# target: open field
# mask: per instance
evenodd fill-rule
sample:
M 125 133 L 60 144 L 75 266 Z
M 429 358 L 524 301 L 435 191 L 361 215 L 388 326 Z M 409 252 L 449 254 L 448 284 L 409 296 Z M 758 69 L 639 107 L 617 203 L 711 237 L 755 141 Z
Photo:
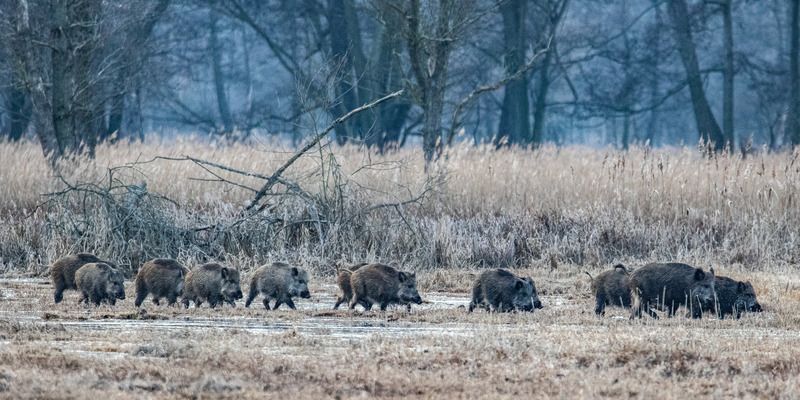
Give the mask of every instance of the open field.
M 12 398 L 28 397 L 115 398 L 150 396 L 167 397 L 294 398 L 411 397 L 467 398 L 548 397 L 575 398 L 622 397 L 661 398 L 711 397 L 794 398 L 800 393 L 800 275 L 793 273 L 781 276 L 759 273 L 752 278 L 767 312 L 745 315 L 740 321 L 708 318 L 698 321 L 683 318 L 631 321 L 622 309 L 610 309 L 604 319 L 595 318 L 585 274 L 533 272 L 546 307 L 534 313 L 493 315 L 482 312 L 467 314 L 461 306 L 469 302 L 466 292 L 422 292 L 428 302 L 408 313 L 398 308 L 372 312 L 330 311 L 336 288 L 320 277 L 311 287 L 313 299 L 297 301 L 299 311 L 265 311 L 258 302 L 248 310 L 242 307 L 212 310 L 157 307 L 147 301 L 143 315 L 132 306 L 132 286 L 120 307 L 87 308 L 76 305 L 77 293 L 69 292 L 63 303 L 53 306 L 51 287 L 43 280 L 2 280 L 0 290 L 0 395 Z M 466 273 L 452 272 L 455 281 L 469 281 Z M 419 279 L 425 285 L 438 278 L 424 273 Z
M 268 176 L 291 154 L 278 145 L 257 143 L 220 146 L 193 140 L 171 142 L 98 147 L 96 160 L 63 166 L 60 178 L 48 170 L 36 143 L 0 144 L 0 368 L 0 396 L 47 398 L 219 397 L 242 398 L 428 397 L 693 398 L 713 397 L 796 398 L 800 395 L 800 169 L 796 154 L 764 154 L 745 159 L 737 157 L 701 158 L 694 149 L 611 151 L 574 148 L 531 151 L 454 147 L 431 175 L 424 174 L 420 155 L 414 149 L 373 156 L 354 147 L 320 150 L 301 159 L 284 175 L 297 185 L 281 185 L 268 198 L 268 208 L 243 221 L 238 215 L 263 181 L 185 161 L 149 160 L 156 156 L 189 156 Z M 118 262 L 131 276 L 142 262 L 153 257 L 172 257 L 189 266 L 216 259 L 242 270 L 245 292 L 249 274 L 257 265 L 285 259 L 312 272 L 312 299 L 296 301 L 300 310 L 269 312 L 260 307 L 215 310 L 157 307 L 147 302 L 143 313 L 134 308 L 130 279 L 126 299 L 115 308 L 77 306 L 78 293 L 68 292 L 63 303 L 54 306 L 45 271 L 59 255 L 86 250 Z M 681 261 L 752 282 L 765 311 L 735 320 L 644 319 L 630 322 L 625 310 L 609 309 L 606 318 L 594 317 L 588 278 L 620 261 L 634 268 L 651 261 Z M 417 272 L 420 292 L 427 302 L 408 313 L 398 308 L 385 312 L 333 311 L 335 266 L 361 261 L 396 261 Z M 473 274 L 488 267 L 506 267 L 534 278 L 545 308 L 534 313 L 494 315 L 464 311 Z

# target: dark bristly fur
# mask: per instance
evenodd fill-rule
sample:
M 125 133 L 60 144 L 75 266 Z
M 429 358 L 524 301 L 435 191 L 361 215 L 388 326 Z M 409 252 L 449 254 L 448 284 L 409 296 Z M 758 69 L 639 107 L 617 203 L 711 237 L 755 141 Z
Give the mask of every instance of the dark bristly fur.
M 177 302 L 177 298 L 182 295 L 185 278 L 189 270 L 173 259 L 154 259 L 145 263 L 138 271 L 135 282 L 136 292 L 135 306 L 139 307 L 143 302 L 149 293 L 153 295 L 153 303 L 158 305 L 162 297 L 167 298 L 169 306 L 173 305 Z
M 308 289 L 308 285 L 309 277 L 307 272 L 300 268 L 291 266 L 285 263 L 276 262 L 269 265 L 264 265 L 255 271 L 251 279 L 249 294 L 244 306 L 248 307 L 260 292 L 264 296 L 263 302 L 265 309 L 270 310 L 269 302 L 274 299 L 275 301 L 274 309 L 285 303 L 292 309 L 297 309 L 291 297 L 298 296 L 304 298 L 310 298 L 310 293 Z
M 217 263 L 207 263 L 192 269 L 186 276 L 184 285 L 182 302 L 187 309 L 190 301 L 194 302 L 196 307 L 200 307 L 204 301 L 208 302 L 210 307 L 214 308 L 223 301 L 235 307 L 235 300 L 243 298 L 240 286 L 240 275 L 238 270 L 231 268 L 224 267 Z
M 737 319 L 741 318 L 741 312 L 761 312 L 761 306 L 757 301 L 754 289 L 750 282 L 741 282 L 727 277 L 717 276 L 715 280 L 716 301 L 704 303 L 703 310 L 706 311 L 715 312 L 720 319 L 724 319 L 726 315 L 732 315 Z
M 655 263 L 646 265 L 630 274 L 629 284 L 632 300 L 632 311 L 631 318 L 641 317 L 641 313 L 645 311 L 654 318 L 659 318 L 653 309 L 658 309 L 667 311 L 669 317 L 673 316 L 678 307 L 684 306 L 689 309 L 693 318 L 700 318 L 702 314 L 702 303 L 713 300 L 714 294 L 714 272 L 713 268 L 708 272 L 680 263 Z
M 334 310 L 338 309 L 341 304 L 348 304 L 352 298 L 353 294 L 351 283 L 351 278 L 352 272 L 368 264 L 366 263 L 361 263 L 345 268 L 340 268 L 337 274 L 337 284 L 341 292 L 340 296 L 337 296 L 337 300 L 334 306 Z
M 485 309 L 500 312 L 507 312 L 515 310 L 526 311 L 532 311 L 536 308 L 542 308 L 533 280 L 529 277 L 521 278 L 504 269 L 493 269 L 495 270 L 484 271 L 475 281 L 472 288 L 472 298 L 467 311 L 472 312 L 474 308 L 480 306 Z
M 124 278 L 121 272 L 104 263 L 88 263 L 79 268 L 75 273 L 75 281 L 78 288 L 81 292 L 82 296 L 79 302 L 86 302 L 90 301 L 98 307 L 102 302 L 106 302 L 113 306 L 117 299 L 125 299 L 124 284 Z
M 357 304 L 361 304 L 366 310 L 370 310 L 374 303 L 379 303 L 381 310 L 386 310 L 389 304 L 405 304 L 410 311 L 411 303 L 421 304 L 422 300 L 416 288 L 416 277 L 415 273 L 403 272 L 384 264 L 370 264 L 361 267 L 351 273 L 350 281 L 353 294 L 350 303 L 350 309 L 354 309 Z
M 114 263 L 103 260 L 92 254 L 86 253 L 77 253 L 79 254 L 70 255 L 63 257 L 54 262 L 50 269 L 50 274 L 54 288 L 54 299 L 55 303 L 60 303 L 63 298 L 63 294 L 64 290 L 77 290 L 75 279 L 75 274 L 78 269 L 84 265 L 90 263 L 104 263 L 116 268 Z
M 605 315 L 605 306 L 616 306 L 626 308 L 631 307 L 631 298 L 629 284 L 629 273 L 623 264 L 616 264 L 612 270 L 605 271 L 592 279 L 592 291 L 595 296 L 596 303 L 594 312 L 598 315 Z

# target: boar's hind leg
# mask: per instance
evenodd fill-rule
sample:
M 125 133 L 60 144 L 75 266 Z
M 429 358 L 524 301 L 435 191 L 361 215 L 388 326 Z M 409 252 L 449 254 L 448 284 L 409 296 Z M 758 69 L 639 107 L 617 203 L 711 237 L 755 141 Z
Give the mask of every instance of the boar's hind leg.
M 55 288 L 54 295 L 54 299 L 55 303 L 60 303 L 63 299 L 63 292 L 65 289 L 65 285 L 62 277 L 57 277 L 55 280 L 54 284 Z
M 266 310 L 270 310 L 270 298 L 266 296 L 265 296 L 262 302 Z
M 600 293 L 599 292 L 596 296 L 596 301 L 595 314 L 599 316 L 601 316 L 605 314 L 604 309 L 606 304 L 606 300 L 604 295 Z
M 178 295 L 177 293 L 172 293 L 167 297 L 168 301 L 168 306 L 173 306 L 176 304 Z
M 292 298 L 287 296 L 284 300 L 284 302 L 291 308 L 289 309 L 295 310 L 296 308 L 296 307 L 292 299 L 290 299 Z
M 347 298 L 346 300 L 344 296 L 339 296 L 338 295 L 337 300 L 333 308 L 335 310 L 337 310 L 341 304 L 347 302 Z
M 95 291 L 95 292 L 90 293 L 90 298 L 91 302 L 95 304 L 96 307 L 100 305 L 103 299 L 103 296 L 99 293 Z
M 249 291 L 248 297 L 245 303 L 245 307 L 249 307 L 252 302 L 258 294 L 258 289 L 256 284 L 252 282 Z M 268 304 L 269 303 L 265 304 L 266 308 L 269 309 Z

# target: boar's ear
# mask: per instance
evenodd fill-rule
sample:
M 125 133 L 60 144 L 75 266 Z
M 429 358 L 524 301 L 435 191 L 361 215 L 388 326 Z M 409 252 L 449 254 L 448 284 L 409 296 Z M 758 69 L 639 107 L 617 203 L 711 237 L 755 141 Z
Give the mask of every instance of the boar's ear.
M 715 276 L 715 272 L 713 268 L 714 267 L 710 268 L 710 272 L 712 276 Z
M 701 268 L 700 270 L 699 268 L 695 270 L 694 279 L 700 281 L 705 279 L 705 273 Z
M 400 282 L 404 282 L 407 280 L 407 276 L 405 272 L 400 271 L 398 274 L 398 278 Z
M 739 281 L 737 284 L 737 292 L 741 293 L 745 292 L 747 288 L 747 284 L 746 284 L 743 282 Z
M 295 276 L 299 275 L 299 269 L 298 271 L 297 267 L 292 267 L 291 270 L 293 276 Z
M 223 281 L 227 279 L 229 271 L 228 270 L 226 267 L 224 267 L 220 270 Z
M 522 289 L 524 286 L 524 285 L 523 281 L 518 279 L 515 284 L 515 289 L 518 290 Z

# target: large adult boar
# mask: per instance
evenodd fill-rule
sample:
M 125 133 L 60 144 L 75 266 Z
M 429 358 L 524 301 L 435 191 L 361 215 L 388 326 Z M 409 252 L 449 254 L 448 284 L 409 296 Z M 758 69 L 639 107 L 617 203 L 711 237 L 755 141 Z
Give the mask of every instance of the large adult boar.
M 124 284 L 124 277 L 121 272 L 105 263 L 88 263 L 79 268 L 75 273 L 75 282 L 82 295 L 78 303 L 91 301 L 95 306 L 99 306 L 102 302 L 106 302 L 113 306 L 117 299 L 125 299 Z
M 349 303 L 352 298 L 353 294 L 351 283 L 351 278 L 352 272 L 368 264 L 366 263 L 360 263 L 350 267 L 338 269 L 337 278 L 337 284 L 341 292 L 341 293 L 338 297 L 333 309 L 338 309 L 341 304 Z
M 422 301 L 416 287 L 416 277 L 415 273 L 400 271 L 388 265 L 375 263 L 363 266 L 351 273 L 350 282 L 352 290 L 352 296 L 349 307 L 353 310 L 357 304 L 361 304 L 366 310 L 370 310 L 374 303 L 378 303 L 382 311 L 386 310 L 389 304 L 405 304 L 410 311 L 412 302 L 419 305 Z
M 240 275 L 238 270 L 231 268 L 224 267 L 217 263 L 207 263 L 193 269 L 186 276 L 184 284 L 182 302 L 187 309 L 190 301 L 194 302 L 196 307 L 200 307 L 204 301 L 208 302 L 210 307 L 214 308 L 223 301 L 235 307 L 235 300 L 243 298 L 240 286 Z
M 629 286 L 629 274 L 624 265 L 618 264 L 611 270 L 603 272 L 596 277 L 592 279 L 591 288 L 596 300 L 595 313 L 598 315 L 605 315 L 605 306 L 616 306 L 626 308 L 631 307 L 631 298 Z
M 146 262 L 138 271 L 135 282 L 136 292 L 135 306 L 139 308 L 148 294 L 153 294 L 153 304 L 159 305 L 162 297 L 167 299 L 169 306 L 173 305 L 177 302 L 177 298 L 182 295 L 185 277 L 189 274 L 189 270 L 175 260 L 158 258 Z
M 115 268 L 115 264 L 109 261 L 105 261 L 90 253 L 77 253 L 79 254 L 70 255 L 63 257 L 54 262 L 50 269 L 50 273 L 54 288 L 54 299 L 55 303 L 60 303 L 63 299 L 63 294 L 64 290 L 77 290 L 78 288 L 75 282 L 75 272 L 84 265 L 90 263 L 104 263 Z
M 538 296 L 533 280 L 529 277 L 521 278 L 504 269 L 495 269 L 482 272 L 475 281 L 472 288 L 472 298 L 467 311 L 472 312 L 474 308 L 480 306 L 488 310 L 499 312 L 509 312 L 515 310 L 532 311 L 536 308 L 543 308 Z
M 248 297 L 244 306 L 249 307 L 252 302 L 260 293 L 264 295 L 263 303 L 266 310 L 270 309 L 270 301 L 275 299 L 274 311 L 281 305 L 285 303 L 292 309 L 297 309 L 291 297 L 311 298 L 308 288 L 309 277 L 307 272 L 303 269 L 291 266 L 285 263 L 276 262 L 269 265 L 264 265 L 254 272 L 251 280 Z
M 702 304 L 713 301 L 715 280 L 713 267 L 709 272 L 681 263 L 653 263 L 636 270 L 630 274 L 629 284 L 632 300 L 632 311 L 631 318 L 641 317 L 641 312 L 645 311 L 654 318 L 659 318 L 653 309 L 666 310 L 669 317 L 673 316 L 677 308 L 684 306 L 689 309 L 693 319 L 702 317 Z
M 703 310 L 708 311 L 715 312 L 720 319 L 724 319 L 726 315 L 733 315 L 737 319 L 741 318 L 741 312 L 759 312 L 762 310 L 760 305 L 757 301 L 755 292 L 751 283 L 738 281 L 727 277 L 717 276 L 715 279 L 715 285 L 716 299 L 704 304 Z

